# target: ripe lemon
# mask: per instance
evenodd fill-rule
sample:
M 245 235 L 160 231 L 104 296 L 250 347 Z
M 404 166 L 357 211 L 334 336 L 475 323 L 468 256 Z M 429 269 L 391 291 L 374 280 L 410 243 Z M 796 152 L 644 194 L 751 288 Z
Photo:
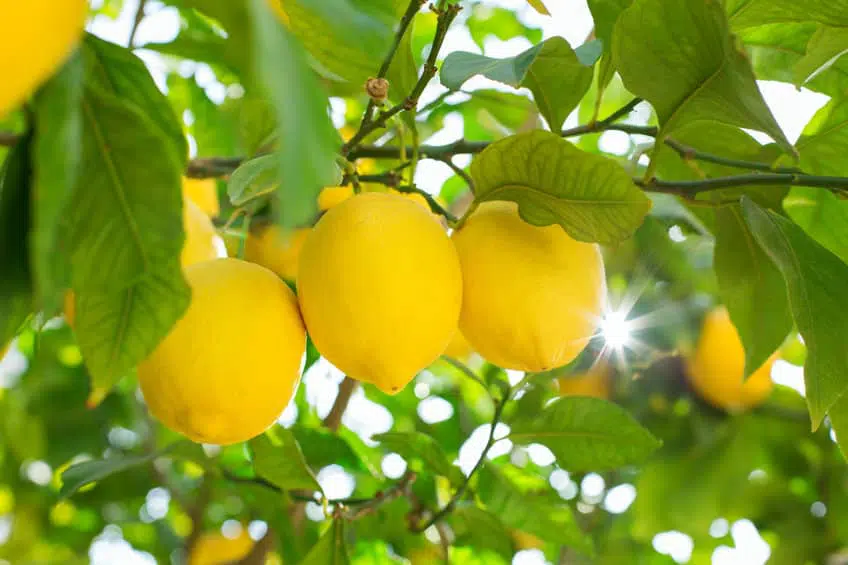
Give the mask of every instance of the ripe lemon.
M 611 371 L 609 367 L 606 363 L 599 361 L 586 372 L 562 377 L 558 379 L 559 392 L 561 396 L 587 396 L 605 399 L 610 398 L 611 378 Z
M 206 179 L 196 179 L 187 177 L 183 179 L 183 195 L 199 207 L 205 214 L 211 218 L 217 217 L 220 212 L 220 207 L 216 180 L 212 178 Z
M 352 186 L 348 185 L 349 186 L 336 186 L 323 188 L 319 194 L 317 202 L 320 210 L 325 211 L 330 209 L 341 203 L 354 195 L 354 191 Z
M 560 226 L 536 227 L 519 218 L 516 203 L 496 201 L 482 204 L 453 236 L 462 267 L 463 281 L 463 299 L 460 328 L 474 349 L 492 363 L 507 369 L 542 371 L 561 366 L 571 361 L 582 351 L 595 331 L 605 302 L 606 288 L 602 258 L 598 246 L 573 240 Z
M 443 353 L 446 356 L 461 361 L 467 359 L 472 354 L 473 349 L 461 332 L 457 331 L 452 339 Z
M 306 325 L 317 348 L 329 361 L 353 378 L 374 384 L 387 393 L 397 393 L 421 370 L 437 359 L 447 346 L 456 331 L 462 292 L 460 267 L 454 247 L 439 223 L 421 207 L 408 199 L 388 193 L 364 193 L 348 200 L 330 210 L 321 218 L 304 244 L 298 271 L 297 284 L 301 308 Z
M 739 411 L 754 407 L 764 402 L 772 390 L 771 368 L 778 355 L 773 355 L 743 382 L 745 358 L 743 346 L 736 330 L 725 308 L 720 307 L 711 311 L 705 318 L 694 355 L 686 361 L 687 375 L 692 386 L 699 395 L 712 405 L 726 410 Z
M 185 267 L 200 262 L 214 259 L 218 257 L 216 242 L 218 238 L 215 228 L 205 213 L 192 200 L 184 199 L 183 214 L 184 229 L 186 237 L 181 256 L 181 265 Z
M 70 54 L 82 35 L 88 4 L 88 0 L 29 0 L 0 2 L 0 54 L 0 74 L 3 84 L 0 90 L 0 118 L 25 101 L 27 97 L 59 68 Z
M 254 544 L 246 529 L 242 529 L 236 537 L 231 539 L 218 532 L 210 532 L 202 534 L 197 540 L 189 556 L 188 565 L 224 565 L 239 561 L 248 555 Z
M 281 277 L 287 280 L 295 280 L 300 253 L 311 228 L 303 228 L 287 232 L 275 224 L 260 227 L 249 234 L 245 244 L 245 259 L 263 266 L 273 271 Z
M 218 259 L 195 264 L 185 269 L 186 278 L 192 290 L 192 300 L 186 313 L 154 351 L 138 368 L 139 381 L 151 413 L 166 425 L 195 441 L 225 445 L 247 440 L 261 433 L 275 421 L 287 405 L 298 383 L 301 360 L 305 350 L 305 332 L 294 295 L 284 282 L 266 268 L 236 259 Z

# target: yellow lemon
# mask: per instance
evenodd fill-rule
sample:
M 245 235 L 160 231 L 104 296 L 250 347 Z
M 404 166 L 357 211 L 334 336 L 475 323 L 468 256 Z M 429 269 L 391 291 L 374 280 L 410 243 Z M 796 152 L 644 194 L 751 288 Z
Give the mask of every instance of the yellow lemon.
M 0 118 L 25 101 L 27 97 L 59 68 L 74 49 L 82 34 L 88 7 L 88 0 L 30 0 L 26 1 L 0 1 L 0 53 L 0 76 L 3 84 L 0 90 Z
M 197 540 L 188 558 L 188 565 L 223 565 L 240 561 L 248 555 L 254 544 L 246 529 L 242 528 L 238 536 L 231 539 L 218 532 L 203 533 Z
M 272 425 L 288 403 L 298 383 L 301 360 L 305 350 L 305 331 L 293 292 L 273 273 L 264 267 L 236 259 L 218 259 L 195 264 L 185 269 L 186 278 L 192 290 L 192 300 L 186 313 L 154 351 L 138 368 L 139 381 L 146 401 L 152 414 L 169 427 L 198 442 L 218 444 L 230 444 L 247 440 L 259 434 Z
M 218 257 L 216 242 L 218 236 L 214 226 L 204 212 L 192 200 L 184 199 L 183 214 L 184 229 L 186 238 L 181 255 L 181 265 L 185 267 L 200 262 L 214 259 Z
M 330 209 L 351 197 L 355 194 L 352 186 L 348 185 L 349 186 L 336 186 L 323 188 L 319 194 L 317 202 L 320 210 L 325 211 Z
M 456 331 L 462 292 L 460 265 L 451 241 L 435 218 L 412 201 L 390 193 L 364 193 L 348 200 L 327 212 L 320 220 L 304 244 L 298 271 L 297 286 L 304 320 L 317 349 L 332 363 L 353 378 L 374 384 L 387 393 L 397 393 L 422 369 L 431 364 L 444 350 Z
M 523 221 L 517 213 L 517 206 L 510 202 L 489 202 L 482 204 L 453 236 L 462 267 L 464 289 L 460 328 L 472 347 L 487 360 L 503 368 L 530 371 L 542 371 L 561 366 L 571 361 L 582 351 L 595 331 L 605 302 L 606 288 L 601 252 L 596 245 L 575 241 L 559 226 L 537 227 Z
M 443 353 L 444 355 L 460 361 L 467 359 L 472 354 L 473 349 L 461 332 L 457 331 L 452 339 Z
M 754 407 L 764 402 L 771 392 L 773 385 L 770 374 L 772 366 L 778 355 L 775 353 L 743 383 L 745 354 L 742 343 L 726 309 L 719 307 L 711 311 L 705 318 L 694 355 L 686 362 L 688 378 L 695 391 L 709 403 L 719 408 L 734 411 L 740 411 Z
M 249 234 L 245 244 L 245 259 L 263 266 L 273 271 L 281 277 L 288 280 L 295 280 L 297 272 L 297 267 L 301 250 L 311 228 L 304 228 L 291 231 L 286 231 L 276 225 L 267 225 L 259 228 Z
M 611 369 L 604 361 L 599 361 L 586 372 L 562 377 L 558 379 L 559 392 L 561 396 L 587 396 L 605 399 L 610 398 L 611 378 Z
M 217 217 L 220 212 L 220 208 L 217 185 L 217 181 L 213 178 L 205 179 L 186 178 L 183 179 L 183 195 L 197 205 L 205 214 L 211 218 Z

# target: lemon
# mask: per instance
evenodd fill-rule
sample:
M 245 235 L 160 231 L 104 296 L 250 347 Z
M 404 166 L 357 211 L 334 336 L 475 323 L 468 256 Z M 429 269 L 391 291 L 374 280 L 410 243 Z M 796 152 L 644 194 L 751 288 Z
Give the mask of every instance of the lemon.
M 225 445 L 247 440 L 261 433 L 276 420 L 288 403 L 298 383 L 301 360 L 305 350 L 305 332 L 294 294 L 276 275 L 266 268 L 236 259 L 218 259 L 195 264 L 185 269 L 186 278 L 192 290 L 192 300 L 186 313 L 154 351 L 138 368 L 139 383 L 151 413 L 166 425 L 195 441 Z
M 561 396 L 587 396 L 605 399 L 610 398 L 611 378 L 611 371 L 608 365 L 604 361 L 599 361 L 586 372 L 562 377 L 558 379 L 559 392 Z
M 467 359 L 472 354 L 473 349 L 461 332 L 457 331 L 452 339 L 443 353 L 444 355 L 460 361 Z
M 317 202 L 320 210 L 325 211 L 330 209 L 351 197 L 354 195 L 353 187 L 348 185 L 349 186 L 336 186 L 323 188 L 319 194 Z
M 218 255 L 216 244 L 218 237 L 214 226 L 201 209 L 190 200 L 184 199 L 183 204 L 183 220 L 185 235 L 185 242 L 181 254 L 181 263 L 184 268 L 195 263 L 216 259 Z M 76 309 L 75 294 L 72 290 L 65 293 L 64 304 L 64 313 L 65 319 L 69 326 L 74 327 Z
M 420 206 L 405 198 L 387 193 L 365 193 L 354 197 L 329 210 L 319 221 L 304 244 L 298 270 L 297 285 L 304 321 L 317 348 L 330 362 L 353 378 L 374 384 L 387 393 L 399 392 L 420 370 L 434 362 L 445 349 L 457 329 L 462 289 L 460 268 L 454 247 L 440 224 Z
M 3 84 L 0 90 L 0 119 L 25 101 L 27 97 L 59 68 L 70 54 L 82 35 L 88 4 L 87 0 L 31 0 L 0 2 L 0 52 L 5 53 L 0 59 L 0 74 Z
M 745 359 L 744 348 L 726 309 L 721 306 L 709 312 L 704 321 L 694 355 L 686 361 L 687 375 L 694 390 L 708 402 L 716 407 L 732 411 L 742 411 L 756 406 L 764 402 L 771 392 L 773 385 L 770 374 L 772 366 L 777 357 L 776 352 L 743 383 Z
M 213 218 L 217 217 L 220 212 L 220 208 L 217 185 L 217 181 L 213 178 L 205 179 L 186 178 L 183 179 L 183 195 L 197 205 L 208 217 Z
M 303 228 L 287 232 L 275 224 L 260 227 L 249 234 L 245 244 L 245 259 L 263 266 L 273 271 L 281 277 L 287 280 L 292 280 L 296 279 L 298 261 L 304 243 L 311 229 Z
M 567 364 L 581 352 L 595 331 L 605 302 L 606 288 L 602 258 L 598 246 L 573 240 L 560 226 L 537 227 L 525 222 L 518 216 L 516 203 L 498 201 L 482 203 L 453 237 L 461 263 L 464 289 L 460 328 L 472 347 L 487 360 L 503 368 L 527 371 L 543 371 Z
M 218 257 L 216 242 L 218 236 L 214 226 L 204 212 L 192 200 L 184 199 L 183 206 L 183 221 L 186 238 L 181 255 L 181 265 L 185 267 L 200 262 L 214 259 Z
M 218 532 L 210 532 L 202 534 L 197 540 L 189 556 L 188 565 L 223 565 L 233 563 L 241 560 L 249 554 L 254 544 L 246 529 L 242 528 L 238 536 L 231 539 Z

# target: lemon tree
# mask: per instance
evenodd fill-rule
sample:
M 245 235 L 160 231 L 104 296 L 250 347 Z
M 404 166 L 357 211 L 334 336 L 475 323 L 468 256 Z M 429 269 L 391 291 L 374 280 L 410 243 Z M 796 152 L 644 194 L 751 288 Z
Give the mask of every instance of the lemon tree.
M 848 430 L 848 126 L 848 4 L 843 0 L 589 0 L 585 2 L 422 0 L 34 0 L 0 5 L 0 563 L 391 564 L 838 563 L 848 548 L 848 488 L 845 459 Z

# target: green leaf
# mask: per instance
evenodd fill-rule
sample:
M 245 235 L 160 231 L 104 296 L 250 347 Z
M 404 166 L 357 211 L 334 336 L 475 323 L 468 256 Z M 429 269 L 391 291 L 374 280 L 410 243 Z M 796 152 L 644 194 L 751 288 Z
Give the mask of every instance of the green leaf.
M 84 59 L 87 85 L 97 85 L 105 91 L 116 95 L 127 105 L 134 105 L 145 117 L 162 130 L 165 136 L 164 142 L 171 144 L 174 154 L 183 166 L 188 158 L 188 147 L 181 123 L 177 118 L 168 100 L 158 89 L 145 64 L 127 48 L 102 40 L 91 34 L 86 34 L 82 51 Z
M 473 40 L 482 51 L 488 38 L 495 37 L 503 41 L 507 41 L 516 37 L 524 37 L 532 44 L 539 43 L 543 38 L 542 30 L 528 27 L 521 20 L 515 10 L 488 5 L 476 4 L 471 6 L 470 14 L 466 21 L 467 28 Z
M 190 292 L 182 276 L 179 260 L 184 240 L 181 207 L 181 165 L 164 134 L 135 107 L 94 87 L 87 87 L 83 101 L 82 169 L 68 211 L 73 287 L 77 294 L 76 334 L 97 391 L 107 389 L 153 350 L 187 308 Z
M 793 187 L 789 194 L 783 201 L 784 210 L 794 222 L 803 228 L 805 232 L 820 244 L 839 257 L 848 264 L 848 212 L 848 201 L 839 198 L 829 191 L 818 188 L 804 187 Z
M 331 185 L 335 175 L 335 157 L 339 146 L 338 138 L 327 113 L 328 100 L 306 62 L 301 47 L 291 34 L 281 25 L 265 0 L 250 0 L 249 7 L 256 71 L 276 111 L 280 147 L 276 152 L 280 177 L 280 189 L 276 192 L 279 202 L 276 212 L 279 222 L 286 227 L 294 227 L 309 222 L 317 211 L 317 196 L 323 186 Z M 297 14 L 290 13 L 293 22 Z
M 813 21 L 835 26 L 848 26 L 848 0 L 807 0 L 800 2 L 793 0 L 726 0 L 728 13 L 732 27 L 738 29 L 774 23 Z
M 792 320 L 786 295 L 786 287 L 780 272 L 758 244 L 746 225 L 740 205 L 734 204 L 716 209 L 716 228 L 715 269 L 722 299 L 738 332 L 745 350 L 745 377 L 759 368 L 778 348 L 792 329 Z
M 505 527 L 499 517 L 473 504 L 459 504 L 450 515 L 450 525 L 456 537 L 455 546 L 470 546 L 478 550 L 490 550 L 510 561 L 513 555 L 513 549 L 509 532 Z
M 848 309 L 848 297 L 844 292 L 845 283 L 848 279 L 848 266 L 829 251 L 808 237 L 799 226 L 773 212 L 762 209 L 749 199 L 744 197 L 742 207 L 746 222 L 759 243 L 782 273 L 786 283 L 790 307 L 797 327 L 807 347 L 808 354 L 804 369 L 807 402 L 814 430 L 818 427 L 826 412 L 848 389 L 848 352 L 844 338 L 848 329 L 845 313 Z
M 662 444 L 618 405 L 600 399 L 587 397 L 563 397 L 548 405 L 543 412 L 530 419 L 515 421 L 509 437 L 514 442 L 521 445 L 540 443 L 546 446 L 554 453 L 560 466 L 570 471 L 595 471 L 615 468 L 644 461 Z
M 387 73 L 386 77 L 390 84 L 388 96 L 390 100 L 400 103 L 413 91 L 418 79 L 418 71 L 414 59 L 411 46 L 412 34 L 410 30 L 406 31 L 398 46 Z M 401 116 L 412 116 L 412 112 L 403 112 Z
M 241 206 L 254 199 L 270 193 L 277 188 L 278 170 L 278 158 L 274 155 L 263 155 L 244 162 L 231 174 L 227 187 L 228 196 L 234 206 Z
M 62 304 L 65 290 L 70 283 L 69 251 L 63 228 L 64 214 L 77 182 L 81 160 L 80 140 L 82 133 L 81 101 L 83 88 L 83 63 L 78 51 L 65 64 L 37 93 L 34 103 L 36 125 L 32 158 L 34 171 L 32 209 L 32 229 L 29 235 L 30 256 L 37 307 L 49 315 L 57 311 Z
M 408 460 L 419 459 L 423 462 L 425 470 L 431 471 L 448 478 L 455 485 L 461 484 L 463 478 L 462 473 L 458 468 L 451 464 L 441 447 L 433 438 L 420 432 L 389 432 L 373 435 L 372 439 L 381 443 L 385 448 L 394 452 Z
M 319 67 L 319 72 L 328 76 L 351 82 L 359 89 L 368 78 L 375 75 L 383 56 L 390 47 L 396 12 L 392 3 L 384 1 L 376 2 L 365 0 L 327 0 L 320 2 L 305 0 L 279 0 L 288 18 L 288 25 L 292 33 L 304 45 Z
M 320 538 L 300 563 L 300 565 L 347 565 L 350 563 L 344 537 L 344 521 L 340 519 L 334 520 L 331 525 Z
M 531 224 L 541 226 L 558 224 L 577 240 L 610 244 L 630 237 L 642 221 L 650 206 L 650 201 L 634 184 L 623 168 L 610 159 L 581 151 L 555 134 L 543 131 L 532 131 L 505 138 L 491 145 L 475 158 L 470 168 L 475 184 L 475 198 L 477 202 L 496 200 L 514 201 L 518 203 L 520 216 Z
M 514 57 L 497 59 L 466 52 L 454 52 L 447 57 L 441 69 L 440 81 L 449 89 L 458 90 L 464 82 L 477 74 L 516 88 L 527 87 L 533 92 L 537 105 L 553 130 L 559 130 L 567 116 L 577 105 L 589 88 L 593 75 L 592 66 L 600 55 L 600 44 L 596 40 L 578 48 L 579 54 L 572 49 L 566 40 L 560 37 L 553 37 Z
M 551 15 L 549 11 L 542 0 L 528 0 L 528 3 L 539 13 L 543 15 Z
M 30 192 L 31 167 L 30 160 L 32 136 L 28 135 L 19 140 L 9 152 L 0 171 L 0 273 L 0 349 L 4 349 L 9 340 L 16 335 L 20 327 L 32 311 L 32 291 L 30 279 L 27 238 L 30 216 L 29 210 L 31 205 Z
M 261 435 L 249 441 L 248 445 L 252 453 L 252 458 L 255 472 L 260 477 L 285 490 L 300 489 L 320 492 L 321 488 L 311 470 L 306 463 L 304 456 L 292 432 L 283 428 L 275 427 L 270 438 L 268 435 Z
M 612 44 L 612 38 L 614 26 L 620 15 L 632 2 L 632 0 L 587 0 L 588 6 L 592 15 L 595 26 L 595 35 L 603 44 L 605 52 L 609 52 Z
M 548 541 L 574 548 L 590 556 L 594 554 L 593 542 L 580 528 L 570 508 L 554 494 L 547 490 L 541 492 L 520 487 L 518 483 L 504 475 L 502 471 L 490 464 L 485 464 L 478 473 L 477 492 L 489 513 L 499 518 L 508 527 L 526 532 Z
M 812 174 L 841 176 L 848 175 L 848 166 L 844 157 L 848 147 L 848 98 L 842 98 L 833 99 L 820 109 L 807 125 L 797 143 L 797 147 L 801 157 L 800 166 L 804 171 Z
M 808 43 L 804 57 L 795 63 L 793 70 L 796 85 L 800 86 L 831 67 L 840 57 L 848 52 L 848 28 L 842 27 L 833 27 L 822 25 L 817 30 Z
M 688 123 L 709 120 L 765 132 L 790 153 L 794 151 L 770 112 L 760 93 L 748 59 L 736 46 L 720 2 L 681 2 L 677 0 L 636 0 L 620 16 L 615 26 L 612 49 L 617 68 L 627 89 L 650 102 L 656 110 L 665 136 Z
M 102 459 L 86 461 L 72 465 L 61 474 L 61 487 L 59 493 L 60 497 L 69 497 L 84 486 L 124 471 L 136 466 L 146 464 L 161 456 L 172 456 L 194 460 L 199 458 L 197 452 L 201 447 L 188 441 L 179 441 L 157 452 L 138 456 L 114 456 Z

